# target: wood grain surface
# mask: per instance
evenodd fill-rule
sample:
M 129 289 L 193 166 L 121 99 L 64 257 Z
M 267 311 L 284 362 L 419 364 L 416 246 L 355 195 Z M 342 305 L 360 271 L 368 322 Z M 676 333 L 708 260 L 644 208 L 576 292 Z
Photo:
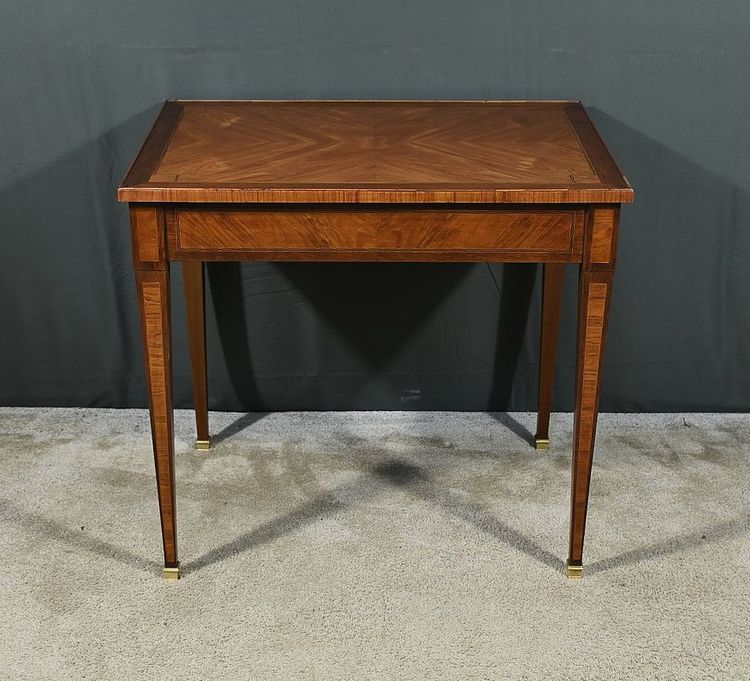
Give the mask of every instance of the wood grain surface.
M 182 260 L 197 256 L 203 259 L 233 259 L 404 260 L 494 259 L 580 261 L 583 242 L 583 211 L 568 210 L 534 211 L 526 209 L 498 211 L 473 208 L 461 210 L 443 210 L 396 208 L 391 210 L 335 209 L 311 206 L 298 210 L 276 207 L 223 209 L 211 207 L 183 207 L 171 212 L 168 227 L 170 259 Z
M 132 239 L 133 257 L 137 267 L 145 268 L 152 267 L 164 261 L 166 257 L 165 236 L 162 220 L 159 220 L 162 212 L 147 204 L 142 205 L 132 204 L 130 208 L 131 234 Z
M 606 335 L 609 305 L 614 275 L 616 243 L 620 207 L 593 205 L 587 211 L 584 257 L 579 277 L 576 379 L 576 393 L 571 484 L 571 508 L 569 565 L 581 565 L 588 508 L 598 412 L 601 372 Z
M 611 272 L 595 273 L 583 272 L 581 281 L 579 299 L 579 314 L 580 318 L 578 347 L 577 390 L 574 435 L 574 449 L 571 484 L 571 519 L 569 557 L 572 564 L 581 564 L 582 557 L 598 409 L 599 381 L 605 330 L 607 304 L 611 280 Z
M 615 256 L 617 233 L 619 218 L 619 206 L 599 206 L 594 210 L 589 259 L 591 263 L 604 264 L 614 263 Z
M 632 189 L 623 177 L 579 102 L 381 101 L 168 101 L 117 195 L 123 201 L 403 203 L 444 202 L 537 203 L 616 202 L 632 200 Z
M 204 265 L 203 261 L 182 262 L 184 296 L 186 309 L 193 395 L 197 440 L 205 442 L 209 440 L 206 341 L 205 318 L 205 288 Z
M 136 276 L 141 314 L 147 378 L 149 388 L 150 410 L 153 446 L 162 533 L 165 567 L 177 567 L 176 510 L 176 500 L 174 480 L 174 442 L 172 396 L 171 339 L 169 288 L 169 269 L 156 269 L 152 270 L 136 270 Z
M 554 380 L 556 352 L 561 309 L 565 268 L 565 264 L 548 262 L 543 265 L 542 290 L 542 312 L 541 325 L 537 423 L 535 440 L 549 440 L 549 427 Z

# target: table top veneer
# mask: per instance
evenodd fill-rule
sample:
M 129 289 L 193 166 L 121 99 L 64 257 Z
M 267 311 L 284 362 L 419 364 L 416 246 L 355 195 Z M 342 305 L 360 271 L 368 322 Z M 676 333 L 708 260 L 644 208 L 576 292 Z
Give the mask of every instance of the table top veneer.
M 117 194 L 120 200 L 135 202 L 353 203 L 613 203 L 632 201 L 633 191 L 612 158 L 579 101 L 185 101 L 167 101 Z

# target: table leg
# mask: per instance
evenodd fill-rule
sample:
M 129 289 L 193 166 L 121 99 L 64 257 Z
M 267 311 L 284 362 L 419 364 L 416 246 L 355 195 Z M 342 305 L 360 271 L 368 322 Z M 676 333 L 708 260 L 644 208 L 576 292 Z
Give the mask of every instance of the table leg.
M 549 426 L 555 367 L 555 361 L 565 269 L 565 263 L 544 263 L 543 268 L 541 329 L 537 423 L 535 439 L 535 446 L 537 450 L 544 450 L 549 448 Z
M 179 578 L 179 565 L 177 557 L 175 488 L 174 479 L 174 446 L 172 392 L 169 269 L 136 270 L 136 277 L 141 315 L 150 404 L 151 425 L 164 553 L 164 578 L 175 579 Z
M 576 374 L 577 378 L 571 489 L 571 517 L 568 574 L 569 578 L 581 578 L 583 571 L 582 556 L 598 410 L 600 375 L 613 274 L 612 270 L 597 269 L 593 270 L 582 264 L 579 279 L 577 357 Z
M 207 374 L 205 328 L 205 306 L 204 263 L 199 261 L 191 261 L 182 263 L 191 365 L 192 384 L 197 434 L 195 445 L 196 449 L 207 451 L 210 447 L 210 441 L 208 421 Z

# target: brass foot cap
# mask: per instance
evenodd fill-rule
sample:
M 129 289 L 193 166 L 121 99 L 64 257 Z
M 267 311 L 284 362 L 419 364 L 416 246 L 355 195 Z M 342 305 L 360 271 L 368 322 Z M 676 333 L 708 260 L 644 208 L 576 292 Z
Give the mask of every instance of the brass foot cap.
M 545 450 L 549 449 L 550 440 L 548 439 L 535 438 L 535 446 L 536 450 Z
M 166 580 L 178 580 L 180 577 L 179 563 L 177 567 L 167 567 L 163 568 L 163 578 Z
M 568 560 L 567 567 L 567 577 L 570 579 L 575 579 L 580 580 L 583 576 L 583 565 L 572 564 Z
M 195 450 L 209 450 L 211 445 L 211 440 L 210 439 L 206 440 L 195 440 Z

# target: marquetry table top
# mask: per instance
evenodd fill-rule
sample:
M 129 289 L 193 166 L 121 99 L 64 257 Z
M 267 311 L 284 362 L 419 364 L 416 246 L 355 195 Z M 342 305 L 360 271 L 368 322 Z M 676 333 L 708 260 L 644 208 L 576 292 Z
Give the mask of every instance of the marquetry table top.
M 118 193 L 119 200 L 136 202 L 413 203 L 615 203 L 632 201 L 633 190 L 616 165 L 580 102 L 558 101 L 187 101 L 167 101 Z

